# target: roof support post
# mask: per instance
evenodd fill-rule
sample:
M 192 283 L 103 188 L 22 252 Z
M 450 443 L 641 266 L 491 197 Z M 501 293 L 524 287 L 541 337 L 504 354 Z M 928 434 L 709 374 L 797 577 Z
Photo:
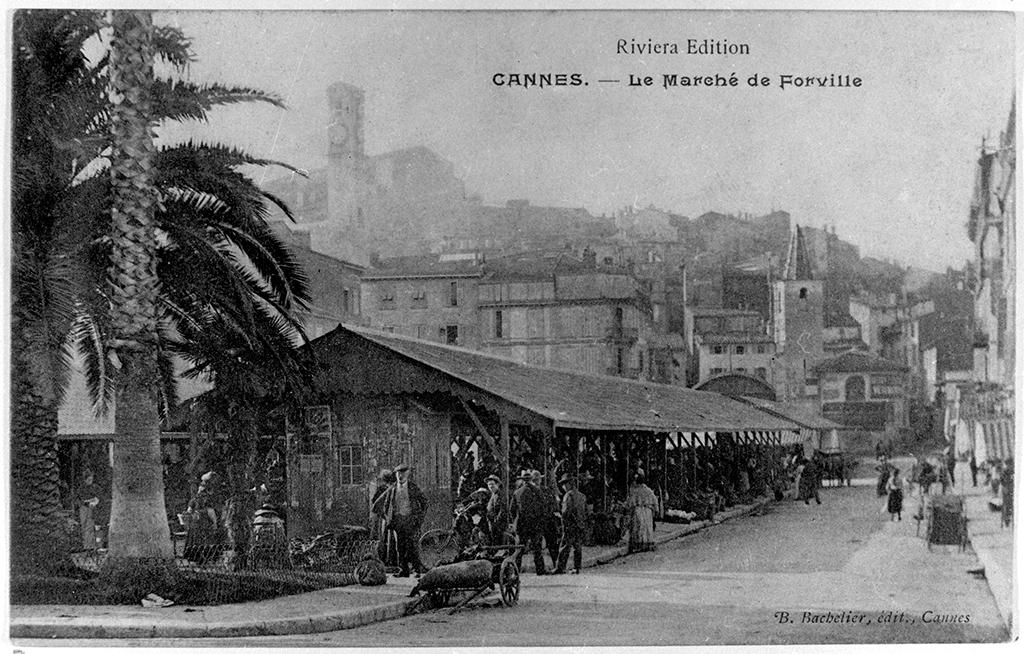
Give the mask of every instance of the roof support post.
M 550 482 L 549 475 L 549 464 L 551 441 L 554 440 L 552 437 L 556 428 L 552 423 L 550 430 L 547 429 L 543 430 L 542 442 L 543 444 L 543 457 L 542 466 L 543 478 L 546 484 Z
M 458 397 L 463 408 L 474 424 L 478 432 L 484 439 L 490 447 L 500 459 L 507 458 L 504 453 L 508 451 L 503 445 L 499 445 L 490 435 L 478 417 L 465 399 Z
M 512 490 L 510 486 L 510 463 L 509 459 L 510 445 L 510 430 L 508 421 L 499 415 L 500 441 L 501 445 L 500 450 L 502 485 L 505 490 L 506 508 L 506 516 L 510 510 L 511 502 Z
M 607 501 L 607 472 L 606 439 L 605 432 L 601 431 L 599 437 L 599 442 L 601 465 L 602 499 L 602 511 L 607 511 L 608 504 Z

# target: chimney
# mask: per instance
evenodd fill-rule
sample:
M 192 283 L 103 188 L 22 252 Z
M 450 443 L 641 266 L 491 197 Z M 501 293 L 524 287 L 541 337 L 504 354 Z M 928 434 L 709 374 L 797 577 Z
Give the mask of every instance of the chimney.
M 589 246 L 586 246 L 582 254 L 582 258 L 583 262 L 587 268 L 592 269 L 596 269 L 596 252 L 590 249 Z

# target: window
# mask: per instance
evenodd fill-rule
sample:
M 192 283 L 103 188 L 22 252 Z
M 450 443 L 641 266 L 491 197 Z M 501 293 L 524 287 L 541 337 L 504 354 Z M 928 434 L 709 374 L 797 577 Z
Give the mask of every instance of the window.
M 759 367 L 755 369 L 755 376 L 761 379 L 766 379 L 767 375 L 767 370 L 763 367 Z
M 714 354 L 723 354 L 723 346 L 719 345 L 716 345 L 711 347 L 713 355 Z
M 496 310 L 494 314 L 494 338 L 503 338 L 503 312 L 500 310 Z
M 449 288 L 449 306 L 458 306 L 458 286 L 456 281 L 451 281 Z
M 738 373 L 745 374 L 746 372 L 746 368 L 744 367 L 739 367 L 734 370 Z
M 624 349 L 620 347 L 621 348 L 616 348 L 616 370 L 617 374 L 622 374 L 624 371 Z
M 719 367 L 714 367 L 716 368 L 710 368 L 709 373 L 711 376 L 722 374 L 724 371 L 724 369 Z
M 347 445 L 338 447 L 339 463 L 338 477 L 340 485 L 360 485 L 363 483 L 362 446 Z
M 766 352 L 766 346 L 764 345 L 758 345 L 756 348 L 757 353 L 760 354 L 765 354 Z
M 444 328 L 445 334 L 445 342 L 450 345 L 454 345 L 458 343 L 458 325 L 448 325 Z
M 395 297 L 393 286 L 389 285 L 381 287 L 379 292 L 380 306 L 381 309 L 393 309 Z
M 845 401 L 849 402 L 865 400 L 865 381 L 863 377 L 858 375 L 848 377 L 845 383 Z
M 737 345 L 736 347 L 735 345 L 735 354 L 740 355 L 746 354 L 745 353 L 745 346 L 741 345 Z
M 350 290 L 347 288 L 343 288 L 343 311 L 347 313 L 351 313 L 350 300 Z
M 413 288 L 411 296 L 411 308 L 427 308 L 426 294 L 426 290 L 424 286 L 417 286 Z
M 799 298 L 802 299 L 807 299 L 808 294 L 808 290 L 805 286 L 804 288 L 800 288 L 799 293 Z

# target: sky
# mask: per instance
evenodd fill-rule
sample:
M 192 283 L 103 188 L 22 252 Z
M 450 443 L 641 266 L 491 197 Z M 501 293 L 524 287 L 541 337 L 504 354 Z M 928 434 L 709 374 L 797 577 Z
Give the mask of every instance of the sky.
M 873 256 L 940 271 L 972 257 L 965 226 L 982 137 L 994 144 L 1005 127 L 1014 91 L 1014 17 L 1006 13 L 943 12 L 675 11 L 394 12 L 389 11 L 158 12 L 155 22 L 179 26 L 193 41 L 196 58 L 189 72 L 191 79 L 255 86 L 283 97 L 288 110 L 253 105 L 218 109 L 209 124 L 165 128 L 162 138 L 198 138 L 230 143 L 302 168 L 322 167 L 326 159 L 327 85 L 342 80 L 365 90 L 365 142 L 368 155 L 416 145 L 426 145 L 451 162 L 469 191 L 496 205 L 520 197 L 535 204 L 584 207 L 597 216 L 630 206 L 653 206 L 692 217 L 707 211 L 764 213 L 783 208 L 800 224 L 835 226 L 839 235 Z M 495 73 L 580 73 L 587 86 L 522 89 L 494 85 Z M 778 88 L 779 75 L 803 76 L 849 75 L 863 79 L 860 88 Z M 662 88 L 662 75 L 732 75 L 740 78 L 737 88 Z M 684 54 L 688 38 L 748 44 L 750 55 L 708 56 Z M 618 54 L 618 40 L 680 44 L 680 55 Z M 768 76 L 772 86 L 751 88 L 745 81 L 753 74 Z M 653 87 L 630 87 L 629 75 L 654 77 Z

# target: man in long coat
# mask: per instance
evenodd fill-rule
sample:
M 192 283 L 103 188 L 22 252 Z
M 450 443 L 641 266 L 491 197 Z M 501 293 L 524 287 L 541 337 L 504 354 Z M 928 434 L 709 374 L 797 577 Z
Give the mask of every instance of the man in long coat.
M 531 471 L 533 484 L 540 492 L 544 499 L 545 505 L 542 532 L 546 548 L 552 561 L 552 566 L 556 566 L 559 554 L 560 538 L 558 531 L 560 506 L 554 490 L 543 484 L 543 474 L 538 470 Z
M 512 512 L 513 523 L 521 543 L 532 552 L 536 575 L 547 575 L 542 548 L 543 532 L 545 524 L 547 504 L 541 491 L 532 483 L 532 474 L 528 471 L 523 471 L 519 479 L 521 483 L 513 495 Z M 516 561 L 517 567 L 521 567 L 523 551 L 520 551 Z
M 419 535 L 428 503 L 425 496 L 415 483 L 409 479 L 410 467 L 406 464 L 401 464 L 395 468 L 396 482 L 381 495 L 374 504 L 373 513 L 383 516 L 389 528 L 395 532 L 397 539 L 397 548 L 401 570 L 398 576 L 407 578 L 410 574 L 410 567 L 418 573 L 426 572 L 426 568 L 421 561 L 418 543 Z
M 491 532 L 490 537 L 492 545 L 504 544 L 506 540 L 506 531 L 508 527 L 508 516 L 505 492 L 501 485 L 501 479 L 495 475 L 491 475 L 486 478 L 487 487 L 491 494 L 487 504 L 487 517 Z
M 576 479 L 566 473 L 560 480 L 564 490 L 561 507 L 562 527 L 562 536 L 561 545 L 554 573 L 561 574 L 565 572 L 570 550 L 572 550 L 574 567 L 573 573 L 578 574 L 582 566 L 582 549 L 585 532 L 587 504 L 586 498 L 576 487 Z

